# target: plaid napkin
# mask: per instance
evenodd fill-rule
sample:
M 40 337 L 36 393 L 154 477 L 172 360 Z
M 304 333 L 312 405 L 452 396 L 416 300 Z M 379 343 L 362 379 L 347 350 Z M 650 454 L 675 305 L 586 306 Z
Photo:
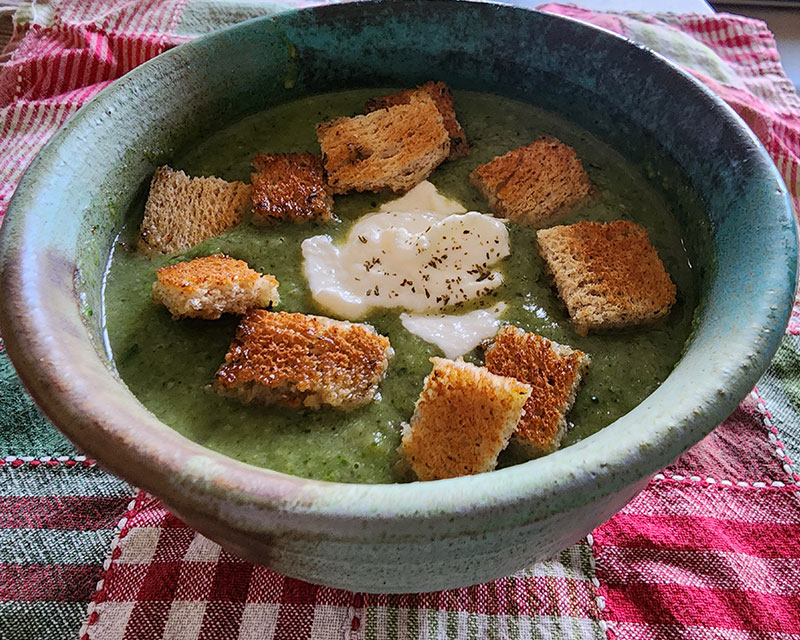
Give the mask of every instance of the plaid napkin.
M 84 638 L 93 640 L 169 638 L 316 639 L 422 638 L 779 639 L 800 638 L 800 479 L 790 459 L 800 457 L 800 312 L 797 307 L 778 355 L 759 385 L 713 433 L 660 474 L 619 514 L 552 560 L 491 583 L 444 592 L 390 596 L 353 593 L 307 584 L 236 559 L 171 516 L 156 499 L 118 480 L 78 454 L 37 411 L 19 383 L 0 344 L 0 638 Z M 191 37 L 247 18 L 313 2 L 257 2 L 253 0 L 86 0 L 24 6 L 17 14 L 19 29 L 9 63 L 0 70 L 0 216 L 25 167 L 53 132 L 91 96 L 140 63 Z M 781 69 L 775 42 L 763 23 L 729 15 L 699 16 L 593 13 L 572 6 L 546 5 L 543 9 L 592 22 L 637 40 L 677 61 L 729 102 L 761 138 L 788 184 L 796 205 L 800 204 L 800 101 Z

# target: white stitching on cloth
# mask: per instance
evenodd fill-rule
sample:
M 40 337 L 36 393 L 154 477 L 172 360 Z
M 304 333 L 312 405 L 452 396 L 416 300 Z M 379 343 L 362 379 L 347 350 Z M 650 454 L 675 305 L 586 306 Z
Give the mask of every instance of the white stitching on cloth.
M 707 486 L 718 485 L 730 487 L 736 486 L 741 487 L 766 488 L 786 488 L 786 483 L 779 481 L 774 481 L 769 483 L 758 481 L 754 482 L 742 481 L 734 481 L 727 479 L 722 479 L 718 480 L 711 477 L 702 478 L 695 475 L 689 477 L 679 474 L 673 474 L 663 471 L 654 475 L 651 480 L 655 482 L 664 481 L 695 483 Z
M 32 466 L 44 466 L 51 467 L 62 466 L 75 467 L 79 466 L 84 467 L 95 467 L 97 462 L 82 455 L 68 456 L 40 456 L 42 457 L 9 455 L 0 459 L 0 467 L 8 465 L 14 467 L 18 467 L 26 464 Z
M 600 589 L 601 585 L 598 575 L 598 564 L 594 548 L 594 536 L 590 533 L 586 535 L 586 540 L 589 547 L 589 556 L 590 580 L 596 592 L 595 601 L 598 611 L 598 625 L 605 634 L 608 640 L 612 640 L 617 637 L 613 630 L 612 623 L 602 618 L 603 613 L 606 608 L 606 604 L 604 596 L 600 595 Z
M 90 629 L 97 621 L 99 615 L 96 611 L 98 598 L 103 593 L 106 581 L 111 577 L 113 571 L 112 566 L 116 551 L 119 549 L 121 539 L 130 519 L 137 510 L 140 499 L 146 494 L 138 489 L 136 494 L 127 505 L 126 510 L 116 525 L 115 534 L 110 546 L 109 551 L 103 563 L 103 575 L 98 582 L 94 593 L 87 608 L 84 622 L 78 634 L 79 640 L 90 640 Z
M 792 483 L 800 483 L 800 477 L 797 473 L 787 452 L 784 444 L 780 441 L 777 429 L 773 423 L 772 416 L 767 408 L 765 399 L 761 395 L 757 386 L 751 392 L 751 396 L 756 402 L 756 407 L 762 418 L 763 423 L 768 432 L 768 440 L 776 447 L 773 452 L 781 463 L 784 471 Z

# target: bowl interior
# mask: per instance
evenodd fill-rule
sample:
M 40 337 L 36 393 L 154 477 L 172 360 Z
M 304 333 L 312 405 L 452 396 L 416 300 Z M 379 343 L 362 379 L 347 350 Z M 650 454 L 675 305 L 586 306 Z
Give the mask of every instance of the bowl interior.
M 486 3 L 405 0 L 330 6 L 251 21 L 178 48 L 142 66 L 105 91 L 76 114 L 28 170 L 13 201 L 2 232 L 2 324 L 9 351 L 23 379 L 50 417 L 82 448 L 131 481 L 162 496 L 180 494 L 194 509 L 235 498 L 301 514 L 311 512 L 346 519 L 355 511 L 386 520 L 398 515 L 431 514 L 446 521 L 454 513 L 490 511 L 500 521 L 524 517 L 515 510 L 521 500 L 539 497 L 539 516 L 575 507 L 636 482 L 665 465 L 711 430 L 748 392 L 776 350 L 791 307 L 796 277 L 796 233 L 786 190 L 760 144 L 728 107 L 662 58 L 607 32 L 555 16 Z M 433 78 L 461 88 L 516 98 L 559 113 L 611 145 L 659 184 L 683 229 L 687 252 L 697 274 L 700 296 L 694 331 L 681 361 L 661 387 L 633 411 L 594 436 L 550 456 L 485 476 L 420 485 L 351 487 L 299 479 L 241 464 L 192 444 L 159 422 L 132 397 L 117 377 L 104 347 L 102 279 L 111 245 L 133 201 L 143 193 L 155 168 L 206 135 L 247 115 L 302 96 L 348 87 L 411 86 Z M 708 216 L 696 216 L 698 198 Z

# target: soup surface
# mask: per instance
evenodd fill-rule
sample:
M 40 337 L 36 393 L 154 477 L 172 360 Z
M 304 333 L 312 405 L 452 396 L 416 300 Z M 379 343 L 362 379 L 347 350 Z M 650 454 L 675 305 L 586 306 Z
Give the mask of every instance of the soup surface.
M 114 247 L 107 273 L 104 294 L 108 344 L 120 376 L 142 403 L 161 420 L 194 441 L 241 461 L 301 476 L 334 481 L 370 483 L 395 482 L 402 423 L 410 419 L 424 379 L 432 367 L 427 358 L 442 352 L 404 329 L 397 310 L 376 312 L 363 319 L 389 338 L 396 353 L 381 388 L 380 400 L 348 413 L 332 409 L 310 410 L 244 405 L 208 390 L 235 331 L 238 318 L 225 316 L 218 321 L 172 320 L 166 309 L 151 303 L 151 289 L 157 268 L 178 261 L 221 252 L 248 262 L 252 268 L 279 278 L 281 302 L 277 310 L 325 314 L 312 300 L 302 270 L 300 243 L 306 238 L 323 233 L 342 240 L 355 220 L 396 196 L 389 194 L 355 194 L 335 197 L 336 221 L 318 225 L 281 224 L 268 228 L 252 226 L 249 221 L 180 255 L 148 258 L 134 251 L 144 201 L 134 207 Z M 564 307 L 553 290 L 535 246 L 535 230 L 509 224 L 511 255 L 498 264 L 506 283 L 481 303 L 481 307 L 505 301 L 504 321 L 589 353 L 593 361 L 568 418 L 570 428 L 563 447 L 586 437 L 624 415 L 658 387 L 675 365 L 689 336 L 696 299 L 694 279 L 680 238 L 680 229 L 659 191 L 644 178 L 642 171 L 594 137 L 557 116 L 523 103 L 491 95 L 456 91 L 455 110 L 473 148 L 469 156 L 445 162 L 428 178 L 440 192 L 470 209 L 488 213 L 487 204 L 467 181 L 473 167 L 548 133 L 575 148 L 598 191 L 595 199 L 557 223 L 630 219 L 644 226 L 678 289 L 677 301 L 668 317 L 652 327 L 580 337 L 574 332 Z M 322 120 L 362 113 L 367 98 L 392 92 L 378 89 L 340 92 L 306 98 L 253 115 L 211 136 L 169 163 L 191 175 L 211 175 L 249 182 L 250 162 L 257 153 L 319 151 L 313 125 Z M 480 365 L 483 355 L 476 349 L 464 358 Z M 503 453 L 499 466 L 516 463 L 512 453 Z

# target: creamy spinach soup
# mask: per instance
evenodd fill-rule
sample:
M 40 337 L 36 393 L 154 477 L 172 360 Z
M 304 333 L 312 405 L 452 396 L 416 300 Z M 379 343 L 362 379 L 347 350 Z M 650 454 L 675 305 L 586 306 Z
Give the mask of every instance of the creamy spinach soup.
M 219 252 L 247 261 L 254 269 L 275 275 L 280 282 L 280 310 L 324 314 L 313 302 L 302 272 L 300 245 L 305 238 L 324 233 L 341 240 L 355 220 L 394 196 L 390 194 L 354 194 L 335 197 L 335 212 L 340 220 L 319 225 L 280 224 L 266 228 L 245 223 L 180 255 L 148 258 L 134 251 L 143 202 L 134 207 L 111 255 L 105 286 L 105 320 L 114 361 L 123 380 L 144 405 L 165 423 L 198 443 L 245 462 L 305 477 L 348 482 L 379 483 L 399 481 L 395 471 L 402 423 L 410 418 L 424 379 L 431 369 L 428 357 L 441 354 L 437 348 L 404 330 L 396 310 L 376 312 L 364 319 L 391 340 L 395 353 L 377 401 L 351 412 L 251 406 L 218 395 L 209 389 L 239 321 L 227 315 L 218 321 L 172 320 L 167 310 L 151 303 L 151 287 L 159 266 Z M 508 306 L 501 320 L 590 353 L 592 363 L 568 419 L 571 426 L 564 447 L 597 431 L 632 409 L 659 386 L 678 360 L 690 331 L 696 299 L 695 285 L 677 224 L 661 194 L 642 176 L 641 170 L 589 134 L 554 115 L 522 103 L 486 94 L 454 92 L 456 113 L 473 147 L 469 156 L 444 163 L 428 178 L 443 194 L 461 202 L 467 209 L 488 212 L 487 204 L 469 184 L 468 174 L 478 164 L 549 133 L 575 148 L 598 191 L 596 198 L 561 221 L 630 219 L 644 226 L 678 289 L 677 301 L 667 318 L 650 327 L 580 337 L 573 330 L 564 307 L 553 290 L 535 246 L 535 230 L 509 224 L 511 255 L 498 265 L 506 283 L 481 304 L 505 301 Z M 169 164 L 192 175 L 214 175 L 230 180 L 249 181 L 250 162 L 257 153 L 319 151 L 313 126 L 319 121 L 363 112 L 364 100 L 391 90 L 360 90 L 321 95 L 283 105 L 245 119 L 203 141 Z M 464 358 L 480 365 L 482 355 L 477 349 Z M 501 455 L 500 466 L 516 463 L 509 453 Z

